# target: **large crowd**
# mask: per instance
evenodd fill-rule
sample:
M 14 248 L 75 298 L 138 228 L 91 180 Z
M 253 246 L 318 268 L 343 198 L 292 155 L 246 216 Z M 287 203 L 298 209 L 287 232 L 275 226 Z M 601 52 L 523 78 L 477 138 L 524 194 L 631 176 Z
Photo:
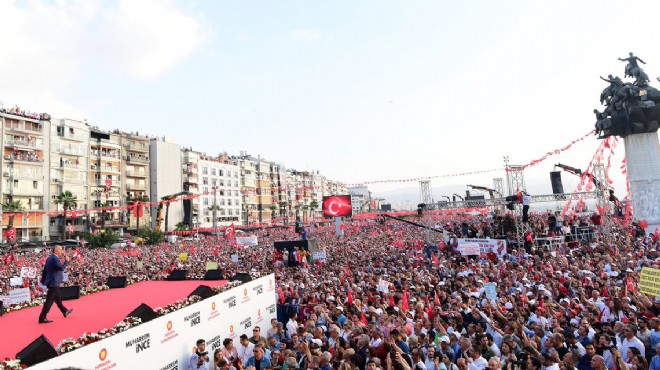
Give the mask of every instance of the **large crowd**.
M 217 261 L 226 276 L 247 271 L 256 276 L 275 271 L 278 284 L 281 321 L 273 321 L 270 327 L 255 327 L 252 336 L 242 336 L 236 344 L 228 337 L 214 353 L 207 353 L 203 339 L 197 342 L 198 351 L 190 358 L 190 369 L 264 369 L 421 370 L 547 369 L 552 370 L 660 370 L 660 301 L 639 292 L 638 285 L 641 267 L 659 267 L 658 236 L 643 235 L 617 221 L 610 233 L 600 234 L 593 217 L 559 219 L 548 214 L 532 214 L 525 244 L 516 245 L 511 220 L 487 215 L 428 214 L 415 222 L 431 225 L 440 232 L 429 232 L 416 226 L 392 220 L 366 220 L 346 223 L 341 237 L 335 235 L 334 226 L 322 226 L 306 231 L 327 254 L 323 261 L 314 261 L 305 253 L 277 255 L 272 247 L 275 240 L 299 238 L 292 229 L 265 229 L 254 233 L 260 239 L 257 247 L 239 249 L 223 240 L 218 247 L 212 237 L 198 242 L 168 243 L 156 246 L 137 246 L 121 250 L 67 250 L 68 255 L 77 255 L 69 269 L 69 282 L 89 287 L 104 285 L 107 276 L 124 275 L 134 280 L 163 278 L 174 268 L 188 268 L 190 279 L 203 276 L 206 261 Z M 501 257 L 494 254 L 466 258 L 456 251 L 457 237 L 494 237 L 509 239 L 507 254 Z M 568 242 L 552 248 L 534 244 L 534 238 L 566 234 Z M 37 265 L 47 251 L 15 252 L 15 259 Z M 7 291 L 6 281 L 21 269 L 16 262 L 0 271 L 0 291 Z M 579 226 L 593 231 L 589 238 L 576 241 L 569 235 Z M 497 300 L 486 299 L 487 283 L 496 283 Z M 189 259 L 183 263 L 178 258 L 181 252 L 188 252 Z M 238 262 L 231 262 L 234 254 L 238 255 Z M 41 294 L 34 285 L 34 295 Z

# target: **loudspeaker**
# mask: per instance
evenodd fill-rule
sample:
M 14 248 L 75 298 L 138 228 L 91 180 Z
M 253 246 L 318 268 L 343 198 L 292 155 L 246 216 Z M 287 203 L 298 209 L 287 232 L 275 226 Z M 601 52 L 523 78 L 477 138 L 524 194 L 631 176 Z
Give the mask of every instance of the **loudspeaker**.
M 221 271 L 216 269 L 217 270 L 208 270 L 205 274 L 203 278 L 203 280 L 224 280 L 224 278 Z
M 236 273 L 230 280 L 230 282 L 237 281 L 239 281 L 243 283 L 248 282 L 252 280 L 251 276 L 247 273 Z
M 20 363 L 26 365 L 28 367 L 42 362 L 58 356 L 57 351 L 45 336 L 41 335 L 16 355 L 16 359 L 20 359 Z
M 125 288 L 127 285 L 127 278 L 124 276 L 112 276 L 107 278 L 107 284 L 110 289 L 115 288 Z
M 191 200 L 189 199 L 183 199 L 182 205 L 183 203 L 184 216 L 183 223 L 187 225 L 191 225 L 191 217 L 192 213 Z
M 562 194 L 564 193 L 563 186 L 561 178 L 561 172 L 559 171 L 554 171 L 550 172 L 550 177 L 553 194 Z
M 179 269 L 172 271 L 167 279 L 167 280 L 174 281 L 186 280 L 187 270 L 182 270 Z
M 150 321 L 157 318 L 157 314 L 153 310 L 151 307 L 143 303 L 125 317 L 133 317 L 140 318 L 143 323 Z
M 68 300 L 79 299 L 80 297 L 80 286 L 75 285 L 77 286 L 61 287 L 60 290 L 62 300 Z
M 289 251 L 293 251 L 296 246 L 300 250 L 309 250 L 309 244 L 317 242 L 313 239 L 309 240 L 297 240 L 279 241 L 275 241 L 274 244 L 275 249 L 281 251 L 285 250 Z
M 190 297 L 194 295 L 198 296 L 204 299 L 211 297 L 217 294 L 213 289 L 205 285 L 199 285 L 194 291 L 190 293 L 188 297 Z

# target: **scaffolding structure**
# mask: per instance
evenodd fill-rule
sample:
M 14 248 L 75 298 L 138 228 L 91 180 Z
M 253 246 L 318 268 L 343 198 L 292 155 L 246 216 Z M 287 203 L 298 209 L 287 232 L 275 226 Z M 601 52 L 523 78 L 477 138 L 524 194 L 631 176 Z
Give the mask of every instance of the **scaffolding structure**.
M 420 187 L 420 203 L 424 204 L 428 204 L 433 203 L 433 199 L 431 191 L 431 187 L 430 180 L 421 180 L 419 181 Z
M 611 209 L 608 203 L 607 186 L 607 175 L 605 172 L 605 166 L 601 163 L 594 165 L 592 174 L 594 182 L 596 185 L 596 203 L 599 210 L 602 210 L 603 215 L 600 228 L 601 236 L 607 239 L 610 236 L 612 228 Z

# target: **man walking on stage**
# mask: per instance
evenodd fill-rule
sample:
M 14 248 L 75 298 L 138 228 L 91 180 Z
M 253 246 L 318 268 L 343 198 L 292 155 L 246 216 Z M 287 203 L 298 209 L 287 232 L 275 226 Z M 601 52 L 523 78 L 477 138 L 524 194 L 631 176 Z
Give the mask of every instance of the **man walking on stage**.
M 64 259 L 64 263 L 62 263 L 63 253 L 63 249 L 61 245 L 56 245 L 53 250 L 53 254 L 47 258 L 42 275 L 42 284 L 47 287 L 47 294 L 45 302 L 39 318 L 39 323 L 49 323 L 53 321 L 46 318 L 54 302 L 55 302 L 65 318 L 74 310 L 72 309 L 68 309 L 63 305 L 60 293 L 60 286 L 63 280 L 63 271 L 68 266 L 69 258 L 65 256 Z

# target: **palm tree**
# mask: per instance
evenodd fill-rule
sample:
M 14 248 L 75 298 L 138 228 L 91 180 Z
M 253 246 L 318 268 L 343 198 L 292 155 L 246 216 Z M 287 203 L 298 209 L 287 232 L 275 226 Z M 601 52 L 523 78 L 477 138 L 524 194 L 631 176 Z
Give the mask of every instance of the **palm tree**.
M 14 219 L 15 216 L 14 213 L 19 213 L 24 211 L 24 208 L 21 202 L 22 201 L 16 201 L 6 200 L 4 204 L 2 205 L 3 209 L 3 212 L 8 213 L 12 213 L 12 214 L 9 218 L 7 227 L 9 228 L 13 227 Z
M 310 211 L 310 212 L 312 215 L 312 221 L 314 218 L 313 213 L 315 212 L 313 211 L 319 207 L 319 205 L 318 201 L 314 200 L 312 200 L 309 205 Z
M 216 222 L 217 216 L 217 212 L 221 210 L 220 206 L 216 205 L 211 205 L 213 206 L 208 207 L 208 210 L 212 212 L 213 222 L 212 224 L 214 228 L 213 232 L 214 236 L 217 232 L 217 231 L 215 228 L 217 224 Z
M 64 213 L 63 215 L 62 236 L 62 240 L 66 240 L 66 231 L 67 211 L 77 207 L 76 197 L 69 191 L 67 190 L 56 196 L 54 203 L 57 204 L 62 204 Z
M 137 202 L 138 204 L 135 206 L 139 207 L 139 203 L 142 203 L 147 202 L 150 200 L 149 199 L 146 195 L 142 194 L 143 195 L 139 195 L 132 199 L 135 204 Z M 139 212 L 138 215 L 136 218 L 136 234 L 134 235 L 138 235 L 139 231 L 139 227 L 140 219 Z
M 296 218 L 300 217 L 299 216 L 299 211 L 301 207 L 301 204 L 296 204 L 294 207 L 294 208 L 296 212 Z
M 181 221 L 182 222 L 178 222 L 175 226 L 175 231 L 184 231 L 188 229 L 188 225 Z
M 271 222 L 275 217 L 275 213 L 277 210 L 277 205 L 273 204 L 272 203 L 269 207 L 269 208 L 271 212 Z
M 302 206 L 303 212 L 303 221 L 306 222 L 307 220 L 308 219 L 304 216 L 306 216 L 306 212 L 309 208 L 309 205 L 305 204 Z

